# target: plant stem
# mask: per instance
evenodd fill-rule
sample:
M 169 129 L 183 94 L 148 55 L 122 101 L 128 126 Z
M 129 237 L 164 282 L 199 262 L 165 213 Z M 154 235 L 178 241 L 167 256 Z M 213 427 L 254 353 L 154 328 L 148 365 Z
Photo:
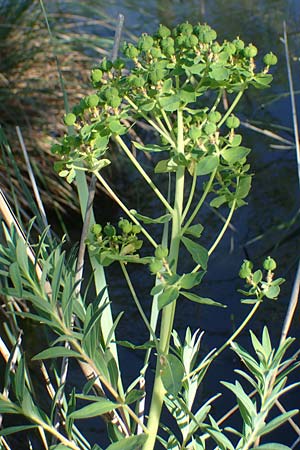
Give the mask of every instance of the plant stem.
M 193 176 L 192 183 L 189 195 L 189 197 L 185 206 L 185 207 L 184 211 L 182 215 L 182 222 L 183 222 L 190 208 L 194 195 L 196 187 L 197 179 L 197 174 L 195 169 Z
M 231 206 L 230 211 L 226 220 L 220 232 L 215 241 L 208 251 L 208 255 L 210 256 L 218 245 L 221 240 L 223 237 L 230 223 L 236 206 L 237 201 L 238 200 L 234 199 Z
M 160 191 L 145 171 L 131 152 L 128 147 L 120 136 L 116 135 L 115 138 L 116 141 L 120 146 L 126 154 L 132 163 L 143 177 L 159 199 L 170 213 L 174 212 L 171 206 L 166 199 L 161 193 Z
M 147 441 L 144 445 L 143 450 L 154 450 L 164 397 L 166 392 L 161 379 L 161 369 L 160 356 L 166 356 L 169 352 L 170 339 L 173 326 L 176 307 L 176 300 L 163 308 L 160 332 L 160 340 L 156 366 L 155 378 L 147 428 L 149 433 Z M 181 233 L 181 225 L 183 205 L 184 195 L 184 188 L 185 168 L 179 165 L 176 172 L 175 196 L 174 205 L 174 210 L 172 216 L 172 227 L 170 253 L 168 258 L 171 263 L 171 269 L 173 273 L 176 273 L 178 261 Z M 184 155 L 183 122 L 183 114 L 181 110 L 177 110 L 177 152 Z
M 222 118 L 218 123 L 217 126 L 219 129 L 222 125 L 227 119 L 237 105 L 241 98 L 244 92 L 244 89 L 237 94 L 234 100 Z
M 152 237 L 135 217 L 112 189 L 105 180 L 100 174 L 99 172 L 95 172 L 95 174 L 97 178 L 112 198 L 121 208 L 136 225 L 140 226 L 141 230 L 141 231 L 152 245 L 156 248 L 158 245 Z
M 186 230 L 191 224 L 198 213 L 206 198 L 209 192 L 214 179 L 217 172 L 217 167 L 212 173 L 209 180 L 201 197 L 198 203 L 193 212 L 187 221 L 185 225 L 182 230 L 182 235 L 184 234 Z
M 137 296 L 134 288 L 125 265 L 122 261 L 120 264 L 122 270 L 128 286 L 134 301 L 141 316 L 150 334 L 150 335 L 155 343 L 155 344 L 158 349 L 158 342 L 155 334 L 145 314 L 143 309 Z

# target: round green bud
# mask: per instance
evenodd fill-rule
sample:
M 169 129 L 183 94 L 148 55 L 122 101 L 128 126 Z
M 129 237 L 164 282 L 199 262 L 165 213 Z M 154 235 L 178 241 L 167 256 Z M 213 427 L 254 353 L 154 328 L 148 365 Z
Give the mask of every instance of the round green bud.
M 231 56 L 235 54 L 236 50 L 236 49 L 235 45 L 231 42 L 226 42 L 226 44 L 224 46 L 224 50 L 227 54 Z
M 99 102 L 99 98 L 97 94 L 92 94 L 88 96 L 86 100 L 87 104 L 92 108 L 92 107 L 96 107 L 97 106 Z
M 244 48 L 244 53 L 245 57 L 249 58 L 253 58 L 257 55 L 258 51 L 256 47 L 252 44 L 249 44 L 248 46 Z
M 101 234 L 102 230 L 102 226 L 99 224 L 94 224 L 91 229 L 92 232 L 95 236 L 99 236 Z
M 269 66 L 276 65 L 278 60 L 276 55 L 275 55 L 271 52 L 265 55 L 263 60 L 266 65 Z
M 245 279 L 251 276 L 252 272 L 253 265 L 250 261 L 246 260 L 245 259 L 240 269 L 239 274 L 240 278 Z
M 199 128 L 196 126 L 191 126 L 190 130 L 189 131 L 189 137 L 194 141 L 195 141 L 201 136 L 202 132 L 201 128 Z
M 136 235 L 137 234 L 141 232 L 141 227 L 139 225 L 135 224 L 133 224 L 132 227 L 132 233 Z
M 145 52 L 149 50 L 150 50 L 154 43 L 154 41 L 152 37 L 146 34 L 145 34 L 139 39 L 138 44 L 138 48 L 143 51 Z
M 160 25 L 158 31 L 158 36 L 162 38 L 166 38 L 170 36 L 171 34 L 171 32 L 169 28 L 161 24 Z
M 232 115 L 228 117 L 226 121 L 226 126 L 231 129 L 234 129 L 239 127 L 240 125 L 240 121 L 237 116 Z
M 134 85 L 132 86 L 139 87 L 143 87 L 145 83 L 145 79 L 141 76 L 138 76 L 132 75 L 130 79 L 130 82 Z
M 217 131 L 217 127 L 215 123 L 211 122 L 207 122 L 204 127 L 204 130 L 207 135 L 210 135 L 216 132 Z
M 198 45 L 198 37 L 195 35 L 193 34 L 188 37 L 188 42 L 190 47 L 193 47 Z
M 51 153 L 56 154 L 60 154 L 62 149 L 62 146 L 59 144 L 55 144 L 51 146 Z
M 186 37 L 184 35 L 180 35 L 178 36 L 177 36 L 175 40 L 176 46 L 181 47 L 185 45 L 186 43 Z
M 162 259 L 167 257 L 168 255 L 168 249 L 159 245 L 155 250 L 155 257 L 159 259 Z
M 162 269 L 163 265 L 163 263 L 161 259 L 153 259 L 153 261 L 149 264 L 149 268 L 152 274 L 156 274 L 157 273 Z
M 109 103 L 112 108 L 118 108 L 120 105 L 122 101 L 122 100 L 119 96 L 115 96 L 109 100 Z
M 113 62 L 113 66 L 116 70 L 120 70 L 123 69 L 125 65 L 124 61 L 120 58 L 118 58 Z
M 263 263 L 263 265 L 264 269 L 270 271 L 274 271 L 276 269 L 277 265 L 275 260 L 269 256 L 268 256 Z
M 243 40 L 242 41 L 239 37 L 234 40 L 233 39 L 233 43 L 235 46 L 236 50 L 238 50 L 239 51 L 244 49 L 245 45 L 244 41 Z
M 220 53 L 220 52 L 222 48 L 218 42 L 216 42 L 212 44 L 211 49 L 214 54 L 216 54 Z
M 129 234 L 132 230 L 132 223 L 131 223 L 126 219 L 121 219 L 118 224 L 118 225 L 125 234 Z
M 96 83 L 101 81 L 102 79 L 103 74 L 102 70 L 98 69 L 93 69 L 91 73 L 91 77 L 92 81 Z
M 208 120 L 213 123 L 218 123 L 221 119 L 222 116 L 220 112 L 218 111 L 212 111 L 214 112 L 210 112 L 208 116 Z
M 183 23 L 178 26 L 178 31 L 182 33 L 183 34 L 187 35 L 191 35 L 193 32 L 193 26 L 189 23 L 185 22 L 187 23 Z
M 134 45 L 130 43 L 125 49 L 124 52 L 125 56 L 131 59 L 134 59 L 138 57 L 139 55 L 139 51 Z
M 104 93 L 105 97 L 108 101 L 112 99 L 117 96 L 118 96 L 119 93 L 117 88 L 111 87 L 109 88 L 107 88 Z
M 175 54 L 175 50 L 174 46 L 170 45 L 164 49 L 164 51 L 166 56 L 171 56 Z
M 64 121 L 65 125 L 70 126 L 74 125 L 76 121 L 76 118 L 75 114 L 71 113 L 69 113 L 64 116 Z
M 110 224 L 106 224 L 104 228 L 104 232 L 108 237 L 112 237 L 116 235 L 116 231 L 115 227 Z
M 162 55 L 161 49 L 157 47 L 152 47 L 150 50 L 150 52 L 154 59 L 155 58 L 160 58 Z

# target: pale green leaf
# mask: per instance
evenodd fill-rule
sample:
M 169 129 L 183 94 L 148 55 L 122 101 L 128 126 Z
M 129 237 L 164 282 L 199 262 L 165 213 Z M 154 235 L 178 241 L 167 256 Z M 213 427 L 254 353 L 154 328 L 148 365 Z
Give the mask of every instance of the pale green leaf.
M 192 301 L 197 303 L 202 304 L 213 306 L 217 306 L 221 307 L 226 308 L 227 306 L 221 303 L 215 301 L 209 298 L 199 296 L 193 293 L 182 291 L 180 291 L 180 295 L 181 294 L 188 299 Z
M 54 359 L 62 357 L 71 357 L 80 358 L 81 355 L 75 351 L 72 350 L 61 346 L 57 347 L 49 348 L 39 353 L 32 358 L 32 360 L 40 360 L 49 359 L 53 358 Z
M 170 354 L 166 356 L 162 355 L 160 357 L 161 377 L 162 381 L 167 393 L 177 396 L 177 395 L 180 390 L 182 385 L 182 381 L 184 374 L 184 368 L 182 363 L 175 355 Z
M 121 440 L 110 445 L 105 449 L 108 450 L 140 450 L 143 445 L 146 441 L 147 440 L 147 436 L 145 434 L 141 434 L 136 436 L 131 436 L 127 438 L 121 439 Z
M 169 149 L 172 147 L 168 146 L 161 146 L 153 144 L 147 145 L 142 145 L 139 143 L 135 141 L 132 141 L 132 142 L 136 148 L 145 152 L 159 152 L 171 150 Z
M 211 173 L 218 167 L 219 161 L 219 157 L 216 155 L 208 155 L 197 163 L 196 168 L 196 172 L 197 176 L 206 175 Z
M 161 216 L 157 218 L 153 218 L 139 214 L 136 210 L 130 210 L 131 213 L 139 220 L 146 224 L 155 223 L 155 224 L 159 224 L 166 223 L 170 221 L 172 217 L 171 214 L 166 214 Z
M 173 302 L 174 301 L 176 301 L 179 296 L 179 291 L 178 287 L 174 286 L 168 286 L 164 289 L 163 293 L 160 294 L 158 298 L 158 309 L 160 310 L 167 305 Z
M 235 164 L 235 163 L 240 161 L 240 162 L 250 153 L 250 149 L 245 147 L 240 146 L 238 147 L 228 148 L 221 151 L 221 154 L 225 161 L 226 161 L 230 164 Z
M 181 239 L 186 248 L 191 255 L 194 261 L 198 264 L 200 264 L 203 269 L 207 268 L 208 257 L 209 257 L 207 249 L 206 249 L 202 246 L 200 244 L 196 243 L 190 239 L 183 236 Z
M 100 398 L 96 401 L 78 410 L 71 413 L 69 417 L 73 419 L 82 419 L 100 416 L 115 409 L 120 405 L 104 398 L 98 397 Z

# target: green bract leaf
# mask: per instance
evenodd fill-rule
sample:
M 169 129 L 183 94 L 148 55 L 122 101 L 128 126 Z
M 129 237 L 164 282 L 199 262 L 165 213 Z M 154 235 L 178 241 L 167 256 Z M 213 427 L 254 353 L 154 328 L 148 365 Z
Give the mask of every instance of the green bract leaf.
M 209 155 L 207 156 L 197 163 L 196 168 L 196 172 L 197 176 L 210 174 L 212 172 L 216 169 L 219 163 L 219 157 L 216 155 Z
M 97 401 L 95 401 L 92 403 L 78 410 L 71 413 L 69 417 L 75 419 L 82 419 L 100 416 L 117 408 L 119 405 L 104 398 L 98 397 Z
M 180 105 L 180 99 L 179 95 L 170 95 L 168 96 L 160 97 L 160 105 L 164 111 L 171 112 L 178 110 Z
M 36 428 L 39 425 L 21 425 L 17 426 L 7 427 L 4 429 L 0 430 L 0 436 L 7 436 L 11 434 L 17 433 L 23 431 L 25 431 Z
M 172 158 L 167 160 L 163 160 L 159 161 L 155 167 L 155 173 L 163 173 L 172 172 L 176 171 L 177 165 Z
M 226 203 L 227 199 L 226 195 L 221 195 L 217 197 L 210 201 L 210 206 L 215 208 L 219 208 L 221 206 L 225 203 Z
M 132 141 L 132 142 L 136 148 L 145 152 L 159 152 L 166 151 L 170 150 L 170 146 L 161 146 L 153 144 L 144 146 L 135 141 Z
M 166 214 L 157 218 L 150 218 L 150 217 L 139 214 L 136 210 L 130 210 L 130 211 L 136 218 L 144 223 L 148 224 L 152 223 L 159 224 L 166 223 L 170 221 L 172 217 L 171 214 Z
M 204 228 L 202 224 L 196 224 L 189 227 L 185 230 L 184 234 L 186 234 L 194 236 L 198 238 L 200 237 Z
M 230 71 L 221 64 L 212 64 L 211 67 L 209 74 L 209 77 L 217 81 L 223 81 L 228 79 L 230 72 Z
M 233 164 L 242 160 L 249 154 L 251 150 L 248 148 L 244 147 L 240 146 L 242 147 L 235 147 L 222 150 L 221 153 L 222 157 L 230 164 Z
M 264 444 L 257 447 L 253 447 L 252 450 L 291 450 L 291 448 L 281 444 L 275 443 L 270 443 L 268 444 Z
M 191 255 L 194 261 L 198 264 L 200 264 L 203 269 L 207 268 L 208 257 L 208 252 L 204 247 L 199 244 L 194 242 L 190 239 L 183 236 L 181 239 L 186 248 Z
M 212 299 L 199 296 L 193 293 L 182 291 L 180 291 L 180 294 L 192 301 L 197 303 L 204 304 L 212 306 L 217 306 L 225 308 L 228 307 L 225 305 L 220 303 L 213 300 Z
M 205 273 L 206 272 L 196 272 L 198 273 L 194 273 L 186 274 L 182 275 L 182 276 L 179 281 L 180 287 L 184 289 L 191 289 L 195 286 L 199 285 Z
M 147 440 L 147 436 L 143 434 L 135 436 L 133 436 L 122 439 L 121 440 L 110 445 L 105 449 L 108 450 L 140 450 L 143 445 L 146 441 Z
M 160 357 L 161 375 L 162 381 L 167 393 L 177 396 L 178 392 L 180 391 L 184 374 L 184 368 L 182 363 L 175 355 L 170 354 L 166 356 L 162 355 Z

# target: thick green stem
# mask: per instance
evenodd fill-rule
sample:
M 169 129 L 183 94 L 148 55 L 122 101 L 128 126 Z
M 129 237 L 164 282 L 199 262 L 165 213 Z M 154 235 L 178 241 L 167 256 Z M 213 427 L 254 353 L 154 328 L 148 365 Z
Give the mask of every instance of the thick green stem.
M 155 378 L 152 399 L 150 407 L 149 418 L 147 425 L 149 436 L 142 450 L 154 450 L 164 397 L 166 392 L 161 379 L 161 369 L 160 356 L 166 356 L 169 352 L 170 339 L 174 321 L 176 306 L 176 300 L 163 309 L 160 332 L 160 339 L 159 350 L 157 360 Z M 184 195 L 184 186 L 185 168 L 182 166 L 178 166 L 176 173 L 175 198 L 174 203 L 174 208 L 172 216 L 172 227 L 170 253 L 169 255 L 170 267 L 173 273 L 176 273 L 177 268 L 181 234 L 181 225 L 183 205 Z M 183 123 L 183 114 L 181 110 L 177 111 L 177 122 L 178 126 L 177 135 L 177 152 L 184 154 Z

